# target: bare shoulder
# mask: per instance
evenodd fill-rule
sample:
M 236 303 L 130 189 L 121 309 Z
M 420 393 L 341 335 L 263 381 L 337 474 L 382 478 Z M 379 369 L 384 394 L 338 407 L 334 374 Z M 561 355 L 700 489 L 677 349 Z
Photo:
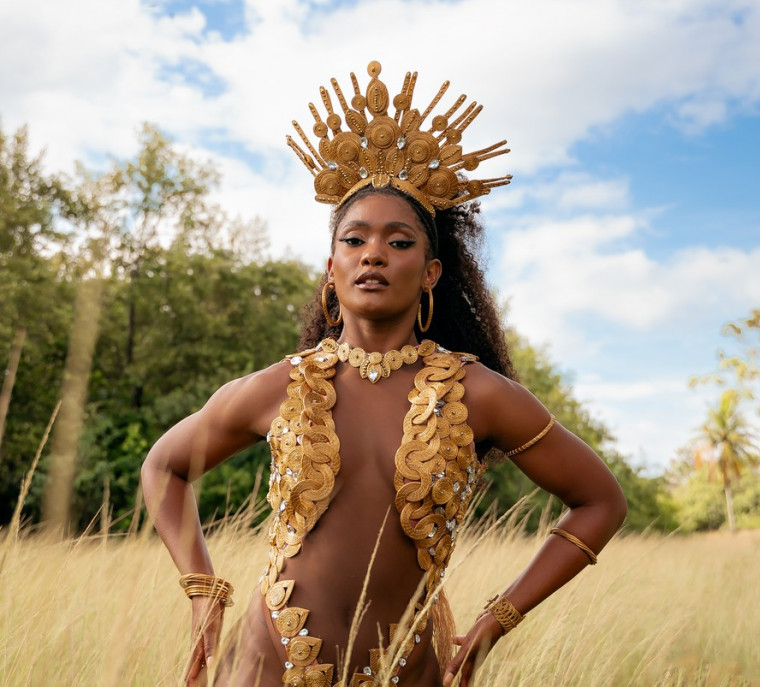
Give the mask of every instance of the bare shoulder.
M 290 381 L 290 371 L 292 367 L 289 361 L 285 360 L 240 378 L 230 381 L 214 393 L 202 411 L 206 414 L 224 418 L 232 424 L 246 424 L 260 437 L 265 435 L 272 420 L 278 413 L 280 404 L 287 396 L 287 386 Z
M 506 450 L 519 446 L 545 426 L 550 416 L 548 410 L 530 391 L 520 384 L 503 376 L 480 363 L 474 363 L 466 365 L 466 374 L 463 381 L 465 388 L 465 402 L 468 409 L 468 421 L 474 432 L 476 442 Z

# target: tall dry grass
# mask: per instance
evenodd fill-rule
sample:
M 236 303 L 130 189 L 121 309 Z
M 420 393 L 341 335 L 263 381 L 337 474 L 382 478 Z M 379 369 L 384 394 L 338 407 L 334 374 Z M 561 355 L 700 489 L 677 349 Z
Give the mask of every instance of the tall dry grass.
M 683 537 L 631 536 L 614 540 L 600 557 L 600 562 L 529 614 L 525 623 L 498 644 L 481 670 L 477 684 L 482 687 L 607 686 L 760 685 L 760 531 Z M 7 545 L 0 580 L 0 686 L 67 686 L 178 685 L 189 640 L 189 606 L 177 584 L 177 574 L 159 540 L 146 533 L 120 539 L 89 537 L 62 543 L 29 535 Z M 452 567 L 448 590 L 460 629 L 475 618 L 485 599 L 515 577 L 540 545 L 540 537 L 524 537 L 515 529 L 476 540 L 461 540 Z M 227 612 L 226 628 L 242 613 L 266 559 L 264 538 L 232 522 L 208 538 L 216 568 L 236 585 L 238 603 Z

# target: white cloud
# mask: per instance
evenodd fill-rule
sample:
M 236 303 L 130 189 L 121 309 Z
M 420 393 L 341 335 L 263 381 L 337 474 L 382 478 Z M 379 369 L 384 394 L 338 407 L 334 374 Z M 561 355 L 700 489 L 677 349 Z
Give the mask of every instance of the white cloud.
M 497 284 L 501 292 L 510 295 L 512 316 L 526 334 L 539 340 L 562 338 L 578 340 L 572 333 L 558 338 L 558 329 L 572 327 L 573 318 L 585 314 L 632 330 L 649 331 L 656 327 L 672 329 L 685 326 L 687 317 L 693 327 L 705 324 L 701 313 L 713 313 L 717 304 L 730 313 L 733 309 L 748 310 L 760 291 L 760 248 L 746 251 L 730 248 L 688 247 L 678 251 L 663 262 L 656 262 L 639 247 L 636 235 L 648 224 L 633 215 L 587 215 L 565 220 L 533 217 L 523 218 L 526 228 L 510 231 L 505 234 L 498 272 L 501 276 Z

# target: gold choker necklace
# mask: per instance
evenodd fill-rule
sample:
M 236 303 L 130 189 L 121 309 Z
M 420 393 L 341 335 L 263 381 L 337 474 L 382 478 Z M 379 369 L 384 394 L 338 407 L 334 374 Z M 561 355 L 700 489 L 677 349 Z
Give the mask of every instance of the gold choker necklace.
M 321 342 L 320 346 L 326 353 L 335 353 L 340 361 L 347 362 L 353 367 L 358 368 L 362 379 L 368 379 L 372 384 L 377 383 L 380 379 L 390 377 L 391 371 L 399 369 L 403 364 L 413 364 L 421 357 L 426 357 L 435 351 L 436 347 L 434 341 L 426 340 L 417 346 L 406 345 L 400 350 L 390 350 L 384 354 L 377 352 L 368 353 L 360 347 L 353 348 L 346 342 L 339 344 L 334 340 L 328 338 Z

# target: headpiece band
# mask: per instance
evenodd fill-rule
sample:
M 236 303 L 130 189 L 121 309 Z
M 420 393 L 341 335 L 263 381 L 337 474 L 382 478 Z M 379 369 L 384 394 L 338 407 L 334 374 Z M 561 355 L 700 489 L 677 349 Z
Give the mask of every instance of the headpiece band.
M 324 122 L 313 103 L 308 105 L 315 120 L 312 133 L 319 139 L 316 149 L 297 122 L 293 124 L 307 150 L 303 150 L 289 135 L 286 141 L 314 177 L 316 201 L 339 205 L 360 189 L 371 184 L 377 188 L 391 186 L 414 198 L 434 216 L 436 209 L 446 209 L 489 193 L 491 188 L 510 183 L 511 175 L 481 180 L 467 180 L 458 172 L 475 170 L 482 161 L 510 152 L 504 140 L 480 150 L 464 154 L 460 142 L 464 131 L 482 110 L 482 105 L 472 102 L 455 117 L 467 97 L 462 94 L 445 113 L 433 116 L 429 130 L 420 129 L 448 88 L 449 82 L 445 81 L 424 113 L 410 107 L 418 73 L 407 73 L 400 93 L 393 98 L 395 113 L 392 117 L 387 113 L 390 100 L 387 86 L 378 78 L 382 66 L 374 60 L 367 68 L 371 79 L 365 94 L 361 94 L 355 74 L 350 73 L 354 94 L 349 105 L 337 81 L 330 79 L 349 130 L 342 130 L 343 121 L 334 108 L 329 92 L 322 86 L 319 91 L 327 114 Z

